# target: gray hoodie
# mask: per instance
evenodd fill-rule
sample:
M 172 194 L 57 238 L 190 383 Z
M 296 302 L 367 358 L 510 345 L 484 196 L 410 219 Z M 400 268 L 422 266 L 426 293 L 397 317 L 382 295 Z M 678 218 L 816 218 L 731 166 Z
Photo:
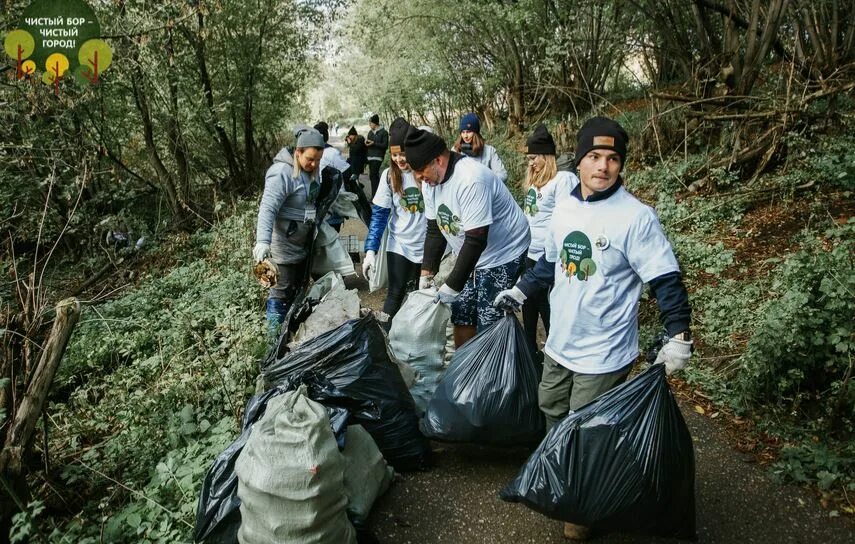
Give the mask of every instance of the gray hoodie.
M 306 210 L 314 208 L 314 204 L 309 202 L 307 196 L 311 193 L 316 193 L 319 187 L 318 181 L 313 179 L 305 172 L 301 172 L 297 177 L 293 177 L 294 160 L 289 151 L 284 147 L 276 156 L 265 176 L 265 184 L 257 219 L 256 242 L 271 243 L 271 260 L 276 263 L 292 264 L 304 260 L 307 256 L 304 248 L 308 235 L 312 232 L 311 225 L 305 222 Z

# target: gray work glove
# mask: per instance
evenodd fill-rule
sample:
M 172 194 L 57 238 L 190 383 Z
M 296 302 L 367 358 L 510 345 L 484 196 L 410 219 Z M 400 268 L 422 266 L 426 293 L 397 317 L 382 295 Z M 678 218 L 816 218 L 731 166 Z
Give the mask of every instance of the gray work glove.
M 685 367 L 691 355 L 693 342 L 691 340 L 687 341 L 676 338 L 670 338 L 666 344 L 660 350 L 654 364 L 664 363 L 666 370 L 666 374 L 670 376 L 672 373 Z
M 418 289 L 421 290 L 430 288 L 435 286 L 433 281 L 434 277 L 433 275 L 424 275 L 419 277 L 419 282 Z
M 259 263 L 270 256 L 270 244 L 261 242 L 257 242 L 253 250 L 253 258 L 256 263 Z
M 527 298 L 526 296 L 518 287 L 514 286 L 513 288 L 501 291 L 496 297 L 493 302 L 493 306 L 497 308 L 512 311 L 520 309 Z
M 443 284 L 437 292 L 433 303 L 443 303 L 450 304 L 454 302 L 461 292 L 455 291 L 446 284 Z

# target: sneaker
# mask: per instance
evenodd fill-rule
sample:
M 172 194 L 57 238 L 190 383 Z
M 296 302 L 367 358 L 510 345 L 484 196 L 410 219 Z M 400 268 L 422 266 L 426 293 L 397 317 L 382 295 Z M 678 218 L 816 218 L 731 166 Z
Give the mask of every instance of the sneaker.
M 567 522 L 565 522 L 564 525 L 564 533 L 563 531 L 564 538 L 577 541 L 585 541 L 589 540 L 591 533 L 591 529 L 588 527 Z

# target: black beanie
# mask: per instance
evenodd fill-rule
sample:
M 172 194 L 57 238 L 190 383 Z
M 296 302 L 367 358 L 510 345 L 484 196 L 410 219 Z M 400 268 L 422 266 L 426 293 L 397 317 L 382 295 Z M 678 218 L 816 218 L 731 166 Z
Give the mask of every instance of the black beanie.
M 438 136 L 430 132 L 420 129 L 415 129 L 407 133 L 404 147 L 406 151 L 407 161 L 413 170 L 421 170 L 434 159 L 440 155 L 447 149 L 446 142 Z
M 357 136 L 358 134 L 354 126 L 351 126 L 347 134 L 349 136 Z
M 556 148 L 555 141 L 543 123 L 537 125 L 527 141 L 527 154 L 540 155 L 556 155 Z
M 329 128 L 327 123 L 323 121 L 316 123 L 313 128 L 320 132 L 323 137 L 324 143 L 328 142 L 329 138 Z
M 618 153 L 621 158 L 621 171 L 626 161 L 628 141 L 628 136 L 626 132 L 617 122 L 605 117 L 594 117 L 585 122 L 577 134 L 577 140 L 575 156 L 575 162 L 577 166 L 590 151 L 597 149 L 609 149 Z
M 369 122 L 380 125 L 379 124 L 379 118 L 378 114 L 374 114 L 369 118 Z
M 411 127 L 407 121 L 400 117 L 398 117 L 390 123 L 389 132 L 389 148 L 391 153 L 402 153 L 405 148 L 405 140 L 408 132 Z

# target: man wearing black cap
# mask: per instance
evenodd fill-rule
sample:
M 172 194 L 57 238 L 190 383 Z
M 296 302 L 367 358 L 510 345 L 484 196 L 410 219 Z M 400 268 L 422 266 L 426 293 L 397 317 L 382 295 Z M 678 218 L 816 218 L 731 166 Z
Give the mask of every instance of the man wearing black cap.
M 376 194 L 379 185 L 380 175 L 380 170 L 389 144 L 388 133 L 385 128 L 380 125 L 379 115 L 375 114 L 370 117 L 369 122 L 370 131 L 365 141 L 367 148 L 367 157 L 369 169 L 369 178 L 371 183 L 372 197 Z
M 625 381 L 638 354 L 638 303 L 644 283 L 648 283 L 660 309 L 660 317 L 670 337 L 655 361 L 664 364 L 668 374 L 684 367 L 691 355 L 690 306 L 677 261 L 653 209 L 643 204 L 624 189 L 620 173 L 626 161 L 628 137 L 623 128 L 611 119 L 596 117 L 586 122 L 577 134 L 576 159 L 580 182 L 571 192 L 571 196 L 556 204 L 545 241 L 545 252 L 534 268 L 528 271 L 515 287 L 499 294 L 494 302 L 498 307 L 518 306 L 538 291 L 550 288 L 551 326 L 546 344 L 543 375 L 539 390 L 539 403 L 550 427 L 568 414 Z M 583 540 L 589 536 L 588 528 L 565 523 L 565 537 Z
M 430 285 L 448 243 L 457 257 L 455 267 L 437 293 L 437 301 L 451 303 L 455 342 L 459 346 L 501 317 L 502 312 L 492 306 L 492 301 L 499 292 L 512 286 L 517 277 L 530 241 L 528 224 L 521 210 L 506 187 L 490 169 L 473 159 L 449 150 L 444 140 L 428 131 L 416 129 L 408 133 L 405 146 L 407 159 L 417 179 L 422 182 L 427 226 L 420 282 L 420 289 Z

